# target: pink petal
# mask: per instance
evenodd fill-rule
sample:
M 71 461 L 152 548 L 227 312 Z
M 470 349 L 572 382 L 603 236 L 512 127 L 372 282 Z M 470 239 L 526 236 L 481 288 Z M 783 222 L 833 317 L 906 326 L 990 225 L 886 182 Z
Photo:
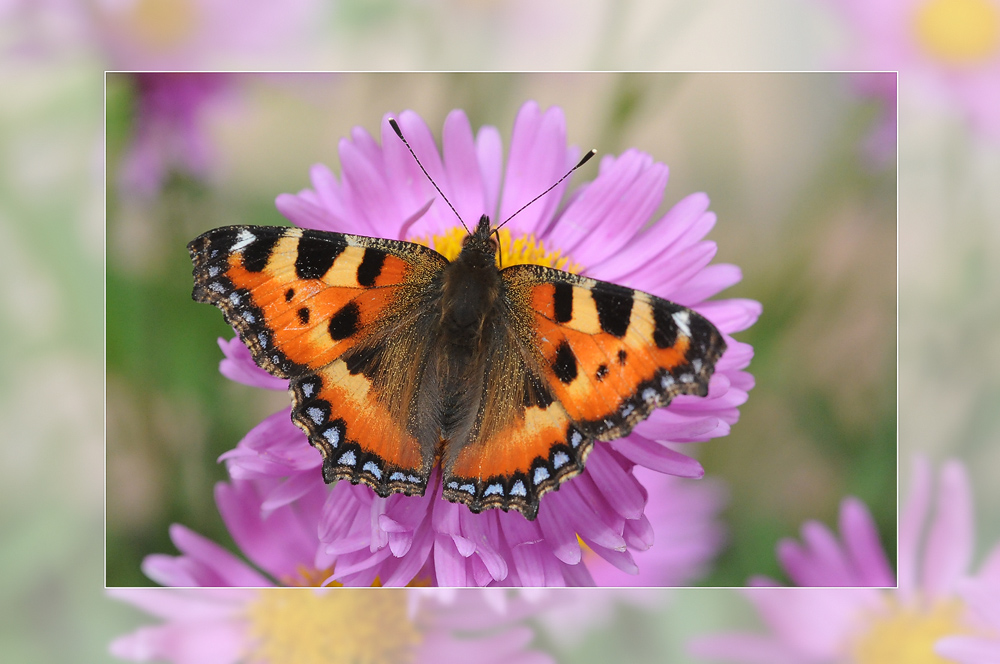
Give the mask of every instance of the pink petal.
M 962 664 L 994 664 L 1000 660 L 1000 640 L 972 637 L 953 636 L 940 639 L 935 646 L 934 651 L 937 655 Z
M 113 656 L 134 661 L 168 660 L 177 664 L 228 664 L 240 661 L 245 651 L 248 636 L 243 625 L 234 621 L 204 621 L 206 622 L 178 624 L 174 623 L 153 627 L 143 627 L 128 635 L 115 639 L 108 648 Z
M 873 586 L 894 587 L 896 581 L 885 552 L 880 542 L 877 529 L 870 513 L 864 503 L 853 497 L 843 499 L 840 514 L 840 531 L 852 563 L 862 585 Z
M 699 462 L 685 455 L 675 451 L 660 443 L 654 442 L 637 435 L 631 435 L 609 443 L 613 448 L 627 458 L 637 464 L 660 472 L 676 476 L 699 479 L 704 475 L 704 470 Z
M 465 113 L 459 110 L 452 110 L 445 120 L 443 131 L 443 149 L 445 168 L 448 178 L 448 196 L 463 221 L 470 227 L 478 222 L 480 215 L 492 213 L 486 202 L 484 185 L 470 123 Z
M 971 489 L 964 466 L 953 459 L 945 464 L 941 474 L 936 513 L 929 529 L 923 571 L 923 587 L 930 597 L 942 597 L 952 593 L 958 579 L 968 572 L 973 551 L 974 525 Z

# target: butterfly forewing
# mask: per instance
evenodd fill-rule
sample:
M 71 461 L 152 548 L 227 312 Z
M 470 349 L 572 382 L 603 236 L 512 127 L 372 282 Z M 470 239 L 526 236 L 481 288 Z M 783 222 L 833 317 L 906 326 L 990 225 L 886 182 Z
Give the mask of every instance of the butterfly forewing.
M 414 388 L 413 373 L 421 371 L 419 340 L 427 337 L 412 326 L 446 260 L 426 247 L 410 243 L 294 228 L 233 226 L 207 232 L 188 244 L 194 265 L 194 299 L 218 306 L 249 348 L 257 364 L 276 376 L 292 379 L 293 419 L 323 456 L 325 480 L 346 479 L 367 484 L 383 496 L 395 491 L 423 493 L 435 453 L 420 445 L 406 429 Z M 399 371 L 399 361 L 375 369 L 372 348 L 393 348 L 392 357 L 402 357 L 413 370 Z

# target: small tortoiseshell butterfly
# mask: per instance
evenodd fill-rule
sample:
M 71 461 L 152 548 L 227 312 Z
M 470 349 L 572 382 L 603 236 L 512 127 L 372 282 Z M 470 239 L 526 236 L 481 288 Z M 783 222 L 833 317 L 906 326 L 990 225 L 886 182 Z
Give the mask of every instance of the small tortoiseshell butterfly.
M 489 218 L 483 215 L 454 262 L 425 246 L 408 242 L 288 227 L 232 226 L 207 231 L 187 245 L 194 264 L 194 300 L 217 305 L 264 370 L 290 381 L 293 420 L 323 456 L 323 480 L 363 483 L 384 497 L 396 492 L 424 495 L 434 464 L 441 464 L 444 497 L 478 512 L 489 508 L 515 509 L 531 520 L 537 516 L 541 495 L 581 472 L 593 442 L 618 439 L 678 394 L 707 395 L 708 382 L 726 345 L 715 326 L 693 310 L 640 291 L 538 265 L 498 266 Z

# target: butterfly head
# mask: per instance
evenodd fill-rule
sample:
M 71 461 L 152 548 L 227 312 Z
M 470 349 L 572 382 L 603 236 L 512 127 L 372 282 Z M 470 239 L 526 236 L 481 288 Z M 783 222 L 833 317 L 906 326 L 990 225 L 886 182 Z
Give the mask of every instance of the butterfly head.
M 492 236 L 493 232 L 488 215 L 482 215 L 474 231 L 464 238 L 462 250 L 459 259 L 472 265 L 483 266 L 495 264 L 496 256 L 499 247 L 497 239 Z

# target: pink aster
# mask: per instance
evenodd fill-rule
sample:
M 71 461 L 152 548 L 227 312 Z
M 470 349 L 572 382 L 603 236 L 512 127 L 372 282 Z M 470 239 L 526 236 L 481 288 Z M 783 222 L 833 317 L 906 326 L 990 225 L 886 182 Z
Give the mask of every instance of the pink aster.
M 553 659 L 529 646 L 535 634 L 523 622 L 544 605 L 512 597 L 500 608 L 481 591 L 463 591 L 443 602 L 405 590 L 219 589 L 124 589 L 111 591 L 111 595 L 136 606 L 162 620 L 159 624 L 143 627 L 110 643 L 110 653 L 117 658 L 132 661 L 164 661 L 180 664 L 351 664 L 362 661 L 374 664 L 461 662 L 475 661 L 484 664 L 546 664 Z
M 758 664 L 942 664 L 946 661 L 974 664 L 996 663 L 1000 647 L 997 628 L 1000 624 L 1000 546 L 995 547 L 976 576 L 970 572 L 974 533 L 971 489 L 964 466 L 959 461 L 947 461 L 940 472 L 935 510 L 930 517 L 932 474 L 927 460 L 920 458 L 915 461 L 912 485 L 900 519 L 898 589 L 797 589 L 757 588 L 745 591 L 769 630 L 769 634 L 735 633 L 699 637 L 690 647 L 697 656 L 725 661 Z M 809 523 L 803 530 L 804 544 L 783 543 L 778 552 L 787 573 L 798 583 L 865 586 L 893 584 L 893 576 L 866 507 L 850 499 L 842 505 L 840 543 L 823 527 Z
M 844 66 L 855 69 L 899 71 L 901 84 L 912 82 L 921 89 L 922 98 L 929 103 L 940 99 L 959 109 L 976 129 L 995 139 L 1000 139 L 1000 39 L 1000 0 L 884 0 L 876 3 L 866 0 L 827 0 L 845 15 L 855 38 Z
M 667 167 L 632 149 L 617 157 L 603 157 L 597 179 L 573 192 L 562 205 L 568 180 L 505 225 L 510 238 L 523 238 L 538 251 L 557 252 L 586 275 L 654 293 L 700 312 L 723 332 L 728 348 L 716 366 L 706 398 L 679 396 L 667 408 L 657 410 L 629 436 L 594 446 L 583 473 L 544 497 L 536 521 L 527 521 L 521 514 L 490 510 L 478 514 L 442 499 L 438 473 L 432 475 L 425 496 L 379 498 L 368 487 L 339 482 L 331 488 L 318 526 L 325 557 L 317 562 L 334 570 L 329 580 L 349 585 L 404 585 L 425 574 L 435 585 L 593 585 L 582 547 L 630 575 L 639 572 L 633 553 L 651 548 L 654 525 L 645 513 L 649 493 L 633 472 L 636 465 L 678 477 L 699 478 L 704 472 L 697 461 L 664 444 L 703 441 L 727 434 L 754 380 L 746 371 L 753 349 L 729 336 L 752 325 L 761 310 L 758 302 L 737 299 L 705 301 L 742 278 L 737 266 L 711 263 L 716 244 L 702 239 L 716 222 L 704 194 L 692 194 L 650 224 L 666 187 Z M 360 127 L 340 143 L 341 181 L 322 165 L 312 167 L 313 189 L 277 197 L 277 208 L 298 227 L 391 238 L 443 242 L 465 232 L 385 120 L 382 124 L 381 145 Z M 574 166 L 580 151 L 566 146 L 564 117 L 557 107 L 542 112 L 535 103 L 526 103 L 515 121 L 506 167 L 499 131 L 485 126 L 475 136 L 464 113 L 454 110 L 444 122 L 442 159 L 428 126 L 413 112 L 401 113 L 398 123 L 427 170 L 464 219 L 477 219 L 483 212 L 503 220 Z M 321 458 L 283 411 L 265 420 L 224 458 L 234 479 L 282 478 L 282 482 L 266 500 L 272 507 L 293 502 L 321 479 Z M 237 342 L 223 343 L 227 356 L 222 369 L 227 376 L 264 387 L 286 387 L 254 366 L 248 352 Z

